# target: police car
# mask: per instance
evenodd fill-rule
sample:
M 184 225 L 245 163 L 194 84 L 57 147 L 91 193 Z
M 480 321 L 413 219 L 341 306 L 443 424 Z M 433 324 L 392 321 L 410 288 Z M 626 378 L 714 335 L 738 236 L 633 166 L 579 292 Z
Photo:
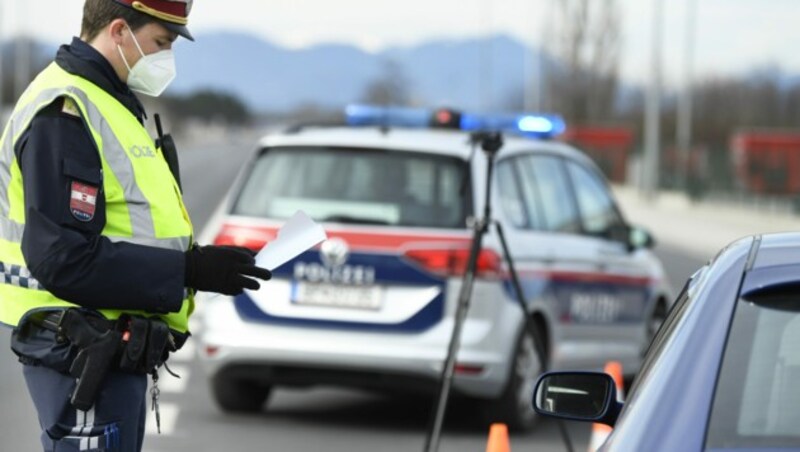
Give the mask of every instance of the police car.
M 445 111 L 433 112 L 434 124 L 457 126 L 459 130 L 419 127 L 430 122 L 431 112 L 356 106 L 348 109 L 348 125 L 336 127 L 301 127 L 265 137 L 201 237 L 201 242 L 247 246 L 257 251 L 273 239 L 282 224 L 299 209 L 324 226 L 329 240 L 275 270 L 273 279 L 256 292 L 199 301 L 204 305 L 201 353 L 215 400 L 224 411 L 261 411 L 273 388 L 280 386 L 342 385 L 368 389 L 436 392 L 454 323 L 454 314 L 472 239 L 471 219 L 483 212 L 486 183 L 493 184 L 494 217 L 504 229 L 544 357 L 524 325 L 524 313 L 516 299 L 495 227 L 489 229 L 477 260 L 477 276 L 455 366 L 454 394 L 482 401 L 488 420 L 503 421 L 515 428 L 529 428 L 536 419 L 529 402 L 534 380 L 545 368 L 601 367 L 609 359 L 619 360 L 630 372 L 638 368 L 645 346 L 665 315 L 671 297 L 662 267 L 649 249 L 653 239 L 644 231 L 627 224 L 598 168 L 580 151 L 549 138 L 563 127 L 555 117 L 533 116 L 484 117 Z M 487 155 L 476 149 L 468 129 L 509 128 L 491 181 L 486 180 Z

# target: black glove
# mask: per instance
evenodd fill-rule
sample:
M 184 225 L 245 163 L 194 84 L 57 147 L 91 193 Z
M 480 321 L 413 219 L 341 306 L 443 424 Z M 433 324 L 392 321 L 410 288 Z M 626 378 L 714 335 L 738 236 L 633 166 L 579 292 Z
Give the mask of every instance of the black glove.
M 245 289 L 256 290 L 260 288 L 260 284 L 254 279 L 244 277 L 249 276 L 268 281 L 271 277 L 271 271 L 256 266 L 254 252 L 246 248 L 230 246 L 204 246 L 202 247 L 195 247 L 186 252 L 185 280 L 186 286 L 198 290 L 216 292 L 227 295 L 238 295 Z

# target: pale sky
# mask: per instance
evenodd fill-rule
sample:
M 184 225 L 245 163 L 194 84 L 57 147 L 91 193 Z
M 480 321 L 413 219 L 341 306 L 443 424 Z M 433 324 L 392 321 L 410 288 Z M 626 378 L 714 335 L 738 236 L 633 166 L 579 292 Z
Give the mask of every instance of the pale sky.
M 323 42 L 351 43 L 371 52 L 391 46 L 403 46 L 434 38 L 458 38 L 496 33 L 507 33 L 530 44 L 539 44 L 544 34 L 542 30 L 551 0 L 381 0 L 196 0 L 190 19 L 190 28 L 196 36 L 204 31 L 233 30 L 252 33 L 282 45 L 299 48 Z M 697 1 L 697 37 L 694 62 L 696 76 L 725 75 L 768 64 L 781 65 L 787 72 L 800 73 L 800 53 L 796 46 L 800 39 L 800 0 L 663 0 L 664 20 L 664 63 L 668 85 L 680 82 L 683 74 L 686 24 L 686 5 L 691 1 Z M 34 34 L 53 43 L 66 42 L 79 31 L 83 0 L 0 0 L 0 39 L 21 33 Z M 655 0 L 618 0 L 623 14 L 623 40 L 621 74 L 627 81 L 641 81 L 649 77 L 653 16 Z M 202 40 L 192 45 L 202 45 Z

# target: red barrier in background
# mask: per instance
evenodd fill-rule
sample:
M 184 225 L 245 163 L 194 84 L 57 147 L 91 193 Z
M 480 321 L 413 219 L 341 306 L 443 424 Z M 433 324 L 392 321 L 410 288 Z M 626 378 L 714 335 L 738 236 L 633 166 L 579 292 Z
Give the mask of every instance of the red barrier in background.
M 624 183 L 626 179 L 627 165 L 628 158 L 634 143 L 634 133 L 630 127 L 624 126 L 576 125 L 571 125 L 563 135 L 561 139 L 579 148 L 592 158 L 601 169 L 609 180 L 615 183 Z
M 731 137 L 730 146 L 735 173 L 739 186 L 753 193 L 772 194 L 795 194 L 800 193 L 800 133 L 787 131 L 756 130 L 758 131 L 739 131 Z

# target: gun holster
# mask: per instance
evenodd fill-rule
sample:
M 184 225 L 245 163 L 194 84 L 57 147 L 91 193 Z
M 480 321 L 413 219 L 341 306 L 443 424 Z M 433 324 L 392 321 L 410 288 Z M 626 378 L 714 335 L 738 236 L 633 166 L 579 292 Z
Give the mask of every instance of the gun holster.
M 115 359 L 122 346 L 122 333 L 114 329 L 101 330 L 92 325 L 86 314 L 74 309 L 64 311 L 60 326 L 67 339 L 78 348 L 78 352 L 69 370 L 70 375 L 77 379 L 76 386 L 71 397 L 71 404 L 76 408 L 83 411 L 88 411 L 92 406 L 109 370 L 116 361 Z

